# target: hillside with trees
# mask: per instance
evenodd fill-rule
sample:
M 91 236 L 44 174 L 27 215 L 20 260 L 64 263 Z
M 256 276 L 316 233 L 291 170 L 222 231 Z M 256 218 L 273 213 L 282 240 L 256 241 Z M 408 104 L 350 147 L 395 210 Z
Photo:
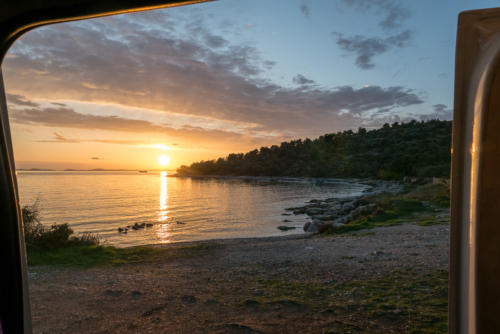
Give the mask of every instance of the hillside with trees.
M 395 179 L 407 176 L 424 177 L 449 177 L 450 169 L 450 155 L 452 122 L 448 121 L 431 120 L 424 122 L 413 121 L 406 123 L 385 124 L 382 128 L 368 131 L 360 127 L 356 133 L 351 130 L 323 135 L 316 139 L 295 140 L 268 147 L 262 147 L 246 153 L 233 153 L 224 158 L 214 160 L 197 162 L 177 169 L 178 176 L 208 176 L 212 175 L 229 176 L 269 176 L 359 178 L 372 178 Z

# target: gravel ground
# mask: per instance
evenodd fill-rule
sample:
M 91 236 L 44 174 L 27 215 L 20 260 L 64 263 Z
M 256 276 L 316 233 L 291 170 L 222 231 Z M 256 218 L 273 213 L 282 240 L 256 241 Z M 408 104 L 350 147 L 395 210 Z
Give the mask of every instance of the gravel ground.
M 320 286 L 326 284 L 379 277 L 395 271 L 406 270 L 429 272 L 448 269 L 449 225 L 419 226 L 408 222 L 404 225 L 360 231 L 360 235 L 280 237 L 255 239 L 239 239 L 212 241 L 207 249 L 195 257 L 159 260 L 154 262 L 107 267 L 81 268 L 31 267 L 29 271 L 32 313 L 34 333 L 325 333 L 336 324 L 345 324 L 348 313 L 321 311 L 321 306 L 307 306 L 286 298 L 264 306 L 257 302 L 268 294 L 269 282 L 292 282 L 296 284 Z M 363 332 L 369 324 L 372 333 L 398 332 L 397 324 L 392 327 L 391 323 L 375 324 L 350 317 L 353 332 Z M 329 296 L 322 296 L 322 301 L 328 302 Z

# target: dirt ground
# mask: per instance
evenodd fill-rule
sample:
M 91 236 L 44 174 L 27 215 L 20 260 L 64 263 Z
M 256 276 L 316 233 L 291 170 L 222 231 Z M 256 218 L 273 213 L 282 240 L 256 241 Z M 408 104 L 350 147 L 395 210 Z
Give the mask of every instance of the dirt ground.
M 208 242 L 196 256 L 174 258 L 170 257 L 149 263 L 87 268 L 31 267 L 29 271 L 33 325 L 34 333 L 363 333 L 403 333 L 410 318 L 372 317 L 364 316 L 363 306 L 350 311 L 349 303 L 356 298 L 339 288 L 344 283 L 381 278 L 395 272 L 430 273 L 448 269 L 449 225 L 420 226 L 409 223 L 403 225 L 360 231 L 358 235 L 246 239 Z

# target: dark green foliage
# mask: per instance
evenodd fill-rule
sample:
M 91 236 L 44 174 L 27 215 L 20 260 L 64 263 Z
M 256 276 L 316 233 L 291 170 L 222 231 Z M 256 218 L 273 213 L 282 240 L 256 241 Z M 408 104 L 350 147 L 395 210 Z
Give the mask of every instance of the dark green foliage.
M 99 236 L 89 233 L 84 234 L 78 237 L 72 236 L 73 231 L 68 224 L 54 224 L 48 228 L 43 225 L 40 221 L 40 216 L 38 204 L 36 200 L 33 204 L 25 206 L 22 209 L 25 242 L 28 250 L 50 250 L 72 246 L 99 245 Z
M 40 223 L 40 216 L 38 204 L 38 199 L 33 204 L 24 206 L 21 211 L 22 213 L 24 232 L 25 243 L 28 245 L 32 245 L 38 237 L 42 234 L 44 230 L 44 226 Z
M 361 127 L 356 133 L 350 130 L 333 134 L 326 134 L 314 140 L 307 139 L 284 142 L 277 146 L 265 147 L 245 153 L 231 154 L 224 158 L 194 163 L 190 166 L 181 166 L 177 171 L 179 175 L 194 176 L 216 175 L 253 176 L 355 177 L 367 177 L 387 179 L 396 179 L 406 176 L 429 177 L 448 177 L 450 169 L 451 121 L 432 120 L 425 122 L 412 121 L 408 123 L 388 125 L 376 130 L 367 131 Z

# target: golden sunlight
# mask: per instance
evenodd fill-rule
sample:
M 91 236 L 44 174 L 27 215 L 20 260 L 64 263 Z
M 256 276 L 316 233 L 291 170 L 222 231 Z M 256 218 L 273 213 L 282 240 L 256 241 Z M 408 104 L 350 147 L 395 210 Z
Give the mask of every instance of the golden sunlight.
M 163 166 L 167 166 L 170 162 L 170 157 L 169 157 L 165 155 L 159 155 L 157 159 L 157 160 L 159 164 L 159 165 Z

